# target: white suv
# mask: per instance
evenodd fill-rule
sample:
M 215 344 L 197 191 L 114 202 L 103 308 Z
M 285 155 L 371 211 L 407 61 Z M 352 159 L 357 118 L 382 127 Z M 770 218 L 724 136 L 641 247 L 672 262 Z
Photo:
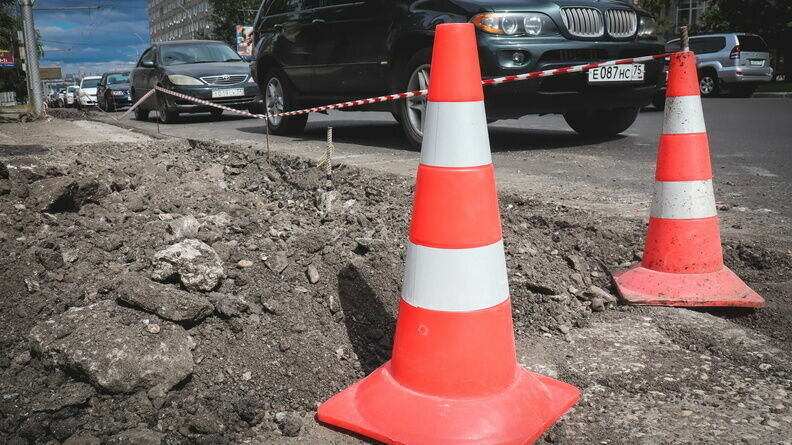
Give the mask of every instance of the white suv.
M 79 87 L 78 94 L 77 107 L 79 108 L 87 106 L 97 106 L 97 87 L 101 79 L 101 76 L 87 76 L 82 79 Z
M 773 81 L 773 69 L 770 65 L 770 56 L 768 47 L 760 35 L 744 33 L 731 33 L 729 34 L 715 34 L 694 36 L 690 38 L 690 50 L 696 54 L 697 65 L 699 74 L 701 96 L 715 96 L 719 93 L 721 88 L 728 88 L 734 97 L 750 97 L 760 83 Z M 667 42 L 667 49 L 679 50 L 679 39 Z

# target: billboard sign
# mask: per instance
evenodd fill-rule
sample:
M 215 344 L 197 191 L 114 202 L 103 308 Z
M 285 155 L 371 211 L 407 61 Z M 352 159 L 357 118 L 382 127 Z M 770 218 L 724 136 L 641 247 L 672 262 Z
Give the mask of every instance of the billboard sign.
M 61 67 L 58 66 L 54 67 L 41 67 L 39 71 L 40 71 L 40 78 L 43 80 L 47 80 L 62 79 L 62 74 Z
M 15 67 L 14 55 L 12 51 L 0 49 L 0 67 Z
M 254 40 L 253 26 L 236 25 L 236 47 L 237 53 L 241 56 L 253 56 L 253 51 Z

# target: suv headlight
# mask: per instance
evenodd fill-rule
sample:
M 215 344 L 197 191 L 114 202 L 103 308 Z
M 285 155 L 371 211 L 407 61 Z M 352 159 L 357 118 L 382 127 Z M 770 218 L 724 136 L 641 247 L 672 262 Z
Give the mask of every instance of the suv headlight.
M 646 16 L 641 16 L 638 29 L 637 36 L 640 39 L 657 39 L 657 26 L 656 22 L 652 17 Z
M 195 78 L 189 76 L 183 75 L 173 74 L 175 75 L 168 75 L 167 77 L 170 82 L 175 85 L 188 86 L 193 86 L 204 85 L 203 82 Z
M 488 33 L 515 36 L 532 36 L 530 37 L 559 35 L 558 29 L 553 21 L 546 15 L 539 13 L 484 13 L 476 16 L 471 19 L 471 23 L 481 30 Z

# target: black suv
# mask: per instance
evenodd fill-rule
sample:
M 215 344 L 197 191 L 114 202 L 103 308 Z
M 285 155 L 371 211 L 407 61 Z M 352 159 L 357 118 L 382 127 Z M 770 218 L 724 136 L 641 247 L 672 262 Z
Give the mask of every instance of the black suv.
M 473 22 L 476 27 L 482 76 L 490 78 L 606 60 L 660 54 L 664 46 L 657 40 L 654 20 L 647 13 L 621 1 L 553 0 L 263 0 L 255 22 L 255 49 L 250 71 L 263 92 L 267 113 L 274 114 L 284 111 L 373 96 L 427 88 L 435 25 L 448 22 Z M 580 133 L 588 135 L 614 135 L 627 129 L 634 121 L 640 108 L 650 103 L 660 83 L 663 61 L 657 61 L 634 66 L 626 65 L 621 70 L 598 71 L 596 79 L 587 73 L 576 73 L 487 87 L 485 93 L 488 120 L 513 119 L 529 114 L 563 113 L 570 126 Z M 401 123 L 410 141 L 416 144 L 421 142 L 425 97 L 352 108 L 392 112 Z M 306 124 L 307 115 L 270 119 L 270 130 L 277 134 L 300 132 Z

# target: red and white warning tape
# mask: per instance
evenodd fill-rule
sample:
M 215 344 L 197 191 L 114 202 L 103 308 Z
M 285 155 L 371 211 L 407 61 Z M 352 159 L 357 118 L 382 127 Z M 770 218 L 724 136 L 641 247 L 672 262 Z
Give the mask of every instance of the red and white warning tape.
M 671 56 L 671 52 L 666 54 L 652 55 L 640 57 L 607 61 L 521 74 L 481 80 L 483 85 L 495 85 L 518 81 L 584 71 L 605 66 L 629 64 L 646 62 Z M 345 102 L 270 115 L 269 118 L 287 116 L 291 116 L 337 109 L 423 96 L 428 94 L 428 89 L 409 92 L 400 93 Z M 155 85 L 155 89 L 149 92 L 119 119 L 123 119 L 141 102 L 149 97 L 155 90 L 164 93 L 200 104 L 217 108 L 253 118 L 267 120 L 268 116 L 235 109 L 172 91 Z

